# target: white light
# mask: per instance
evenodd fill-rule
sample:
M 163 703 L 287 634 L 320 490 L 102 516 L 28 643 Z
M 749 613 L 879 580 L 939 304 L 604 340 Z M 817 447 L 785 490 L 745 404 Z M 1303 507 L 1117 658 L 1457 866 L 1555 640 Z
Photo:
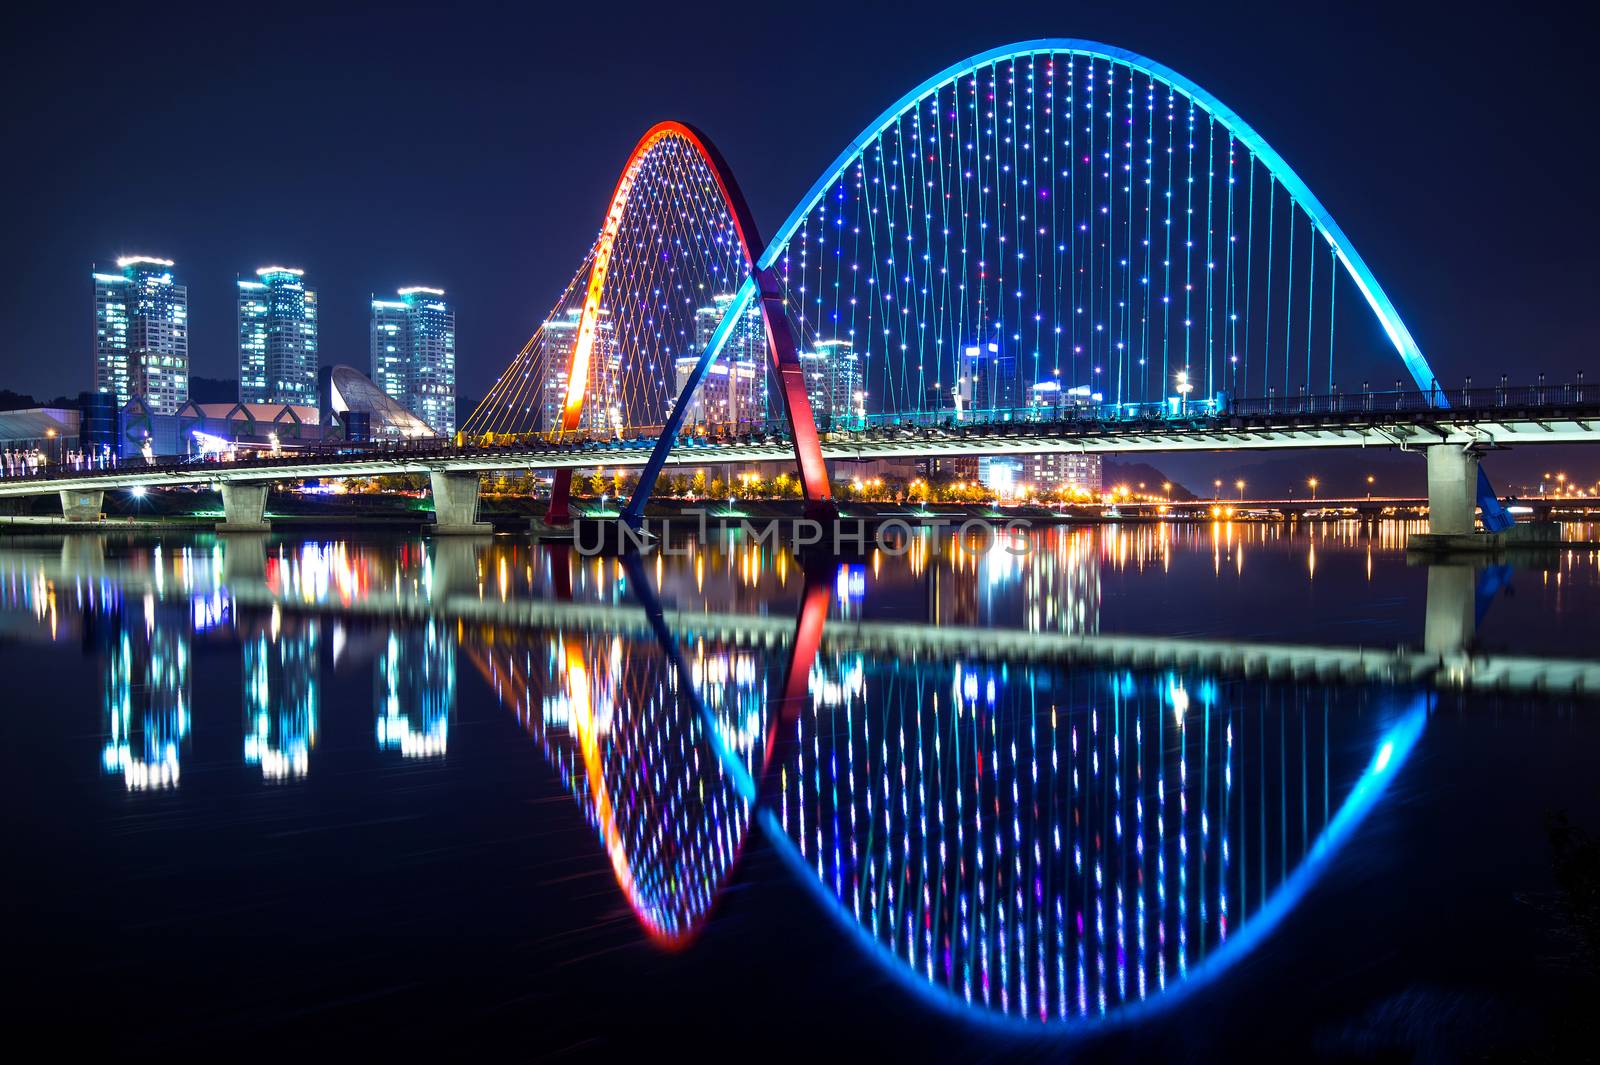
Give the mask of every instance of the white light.
M 135 498 L 143 498 L 146 493 L 146 487 L 143 485 L 134 485 L 130 490 L 130 494 Z

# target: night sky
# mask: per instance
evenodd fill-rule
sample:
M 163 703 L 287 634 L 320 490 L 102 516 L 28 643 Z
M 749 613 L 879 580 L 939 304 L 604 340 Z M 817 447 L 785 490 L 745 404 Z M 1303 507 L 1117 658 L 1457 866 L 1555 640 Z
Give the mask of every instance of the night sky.
M 55 4 L 3 15 L 8 253 L 0 264 L 0 386 L 48 396 L 87 387 L 91 373 L 92 263 L 135 252 L 174 258 L 190 288 L 192 373 L 236 376 L 234 276 L 271 262 L 303 267 L 323 298 L 322 360 L 366 366 L 367 296 L 417 282 L 445 287 L 458 307 L 460 394 L 478 397 L 538 324 L 596 232 L 616 174 L 637 135 L 659 118 L 683 118 L 709 132 L 731 164 L 764 229 L 772 230 L 844 144 L 896 97 L 949 63 L 996 44 L 1044 36 L 1076 36 L 1122 45 L 1166 63 L 1210 89 L 1261 131 L 1319 195 L 1379 276 L 1446 385 L 1547 372 L 1557 381 L 1586 366 L 1598 340 L 1595 252 L 1600 240 L 1587 31 L 1558 15 L 1501 9 L 1492 20 L 1461 17 L 1459 8 L 1386 4 L 872 3 L 838 4 L 654 4 L 353 6 L 318 15 L 311 4 L 119 4 L 100 11 Z

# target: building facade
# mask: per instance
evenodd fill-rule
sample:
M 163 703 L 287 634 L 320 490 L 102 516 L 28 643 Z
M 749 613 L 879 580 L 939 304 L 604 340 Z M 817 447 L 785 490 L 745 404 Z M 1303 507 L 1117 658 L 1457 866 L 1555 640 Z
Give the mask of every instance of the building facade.
M 820 341 L 815 345 L 815 351 L 801 356 L 808 392 L 817 426 L 820 431 L 853 430 L 865 427 L 867 395 L 866 385 L 859 360 L 849 340 L 835 339 Z
M 584 402 L 578 429 L 611 432 L 623 424 L 626 413 L 621 407 L 620 356 L 608 310 L 601 307 L 597 321 Z M 567 398 L 569 365 L 579 330 L 581 309 L 573 309 L 544 321 L 539 337 L 539 362 L 542 374 L 538 395 L 539 415 L 537 424 L 540 431 L 553 432 L 561 430 L 563 409 Z
M 95 305 L 94 391 L 115 396 L 118 407 L 137 396 L 162 413 L 174 413 L 189 397 L 188 288 L 174 279 L 172 260 L 143 256 L 118 258 L 116 273 L 94 269 Z
M 748 432 L 762 424 L 765 418 L 763 401 L 765 379 L 764 368 L 744 360 L 731 362 L 719 358 L 708 370 L 690 399 L 683 425 L 686 432 L 698 428 L 717 431 Z M 698 356 L 684 356 L 675 361 L 675 396 L 681 396 L 691 374 L 698 362 Z
M 997 341 L 967 346 L 960 356 L 954 396 L 958 417 L 981 421 L 1010 420 L 1023 418 L 1023 397 L 1016 356 L 1003 351 Z
M 302 270 L 271 265 L 256 271 L 256 280 L 238 280 L 239 402 L 307 405 L 316 406 L 318 353 L 318 306 L 316 292 L 305 285 Z
M 454 436 L 456 424 L 455 395 L 455 366 L 456 344 L 455 314 L 441 289 L 419 286 L 399 289 L 396 299 L 371 299 L 370 331 L 371 379 L 388 395 L 425 422 L 442 437 Z
M 737 322 L 702 387 L 717 387 L 712 379 L 720 365 L 720 380 L 735 382 L 735 387 L 718 403 L 700 405 L 699 414 L 711 416 L 697 419 L 692 409 L 688 418 L 690 422 L 712 420 L 750 428 L 764 425 L 770 418 L 766 368 L 770 361 L 764 320 L 758 302 L 753 300 Z M 680 394 L 686 374 L 682 368 L 686 360 L 691 367 L 708 346 L 734 298 L 732 292 L 714 296 L 711 304 L 697 309 L 695 315 L 695 350 L 680 355 L 675 381 L 675 397 Z

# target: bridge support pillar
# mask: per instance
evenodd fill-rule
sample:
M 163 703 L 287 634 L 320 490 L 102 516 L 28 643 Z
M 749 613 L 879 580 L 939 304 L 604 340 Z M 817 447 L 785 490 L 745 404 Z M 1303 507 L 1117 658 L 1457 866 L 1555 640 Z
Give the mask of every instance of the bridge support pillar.
M 436 534 L 487 534 L 493 530 L 489 523 L 476 521 L 479 498 L 479 474 L 475 472 L 450 472 L 435 470 L 430 472 L 430 484 L 436 515 L 432 530 Z
M 74 490 L 62 489 L 59 494 L 64 520 L 70 522 L 98 522 L 104 517 L 102 512 L 104 492 L 100 490 Z
M 270 530 L 270 525 L 265 519 L 265 509 L 269 486 L 264 483 L 235 483 L 223 482 L 220 486 L 225 521 L 216 525 L 216 531 L 227 533 L 241 532 L 250 533 L 262 533 Z
M 1479 458 L 1475 451 L 1451 445 L 1441 445 L 1426 448 L 1429 516 L 1429 533 L 1434 536 L 1472 535 L 1476 529 L 1476 494 Z
M 1560 526 L 1553 522 L 1528 522 L 1512 524 L 1498 531 L 1493 531 L 1491 522 L 1486 519 L 1486 531 L 1478 532 L 1477 516 L 1481 501 L 1480 491 L 1491 493 L 1486 498 L 1497 514 L 1504 515 L 1490 489 L 1480 489 L 1479 453 L 1477 449 L 1441 444 L 1425 448 L 1428 471 L 1428 501 L 1429 529 L 1427 533 L 1411 534 L 1407 548 L 1437 553 L 1462 553 L 1496 551 L 1506 547 L 1547 544 L 1560 539 Z

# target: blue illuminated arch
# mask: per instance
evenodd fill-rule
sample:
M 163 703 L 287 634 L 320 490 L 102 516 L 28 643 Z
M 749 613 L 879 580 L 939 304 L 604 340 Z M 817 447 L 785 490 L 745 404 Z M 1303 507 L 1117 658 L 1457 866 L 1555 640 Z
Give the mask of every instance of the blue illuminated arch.
M 1083 39 L 1045 38 L 994 48 L 953 64 L 916 87 L 887 109 L 841 152 L 776 232 L 757 262 L 757 269 L 771 269 L 784 255 L 790 242 L 827 190 L 878 136 L 933 93 L 991 63 L 1046 53 L 1071 53 L 1118 63 L 1165 83 L 1201 107 L 1241 141 L 1260 160 L 1318 228 L 1366 300 L 1420 391 L 1432 391 L 1438 380 L 1387 294 L 1320 200 L 1258 132 L 1207 90 L 1165 65 L 1128 50 Z M 746 284 L 752 290 L 730 308 L 730 316 L 747 304 L 754 287 Z

